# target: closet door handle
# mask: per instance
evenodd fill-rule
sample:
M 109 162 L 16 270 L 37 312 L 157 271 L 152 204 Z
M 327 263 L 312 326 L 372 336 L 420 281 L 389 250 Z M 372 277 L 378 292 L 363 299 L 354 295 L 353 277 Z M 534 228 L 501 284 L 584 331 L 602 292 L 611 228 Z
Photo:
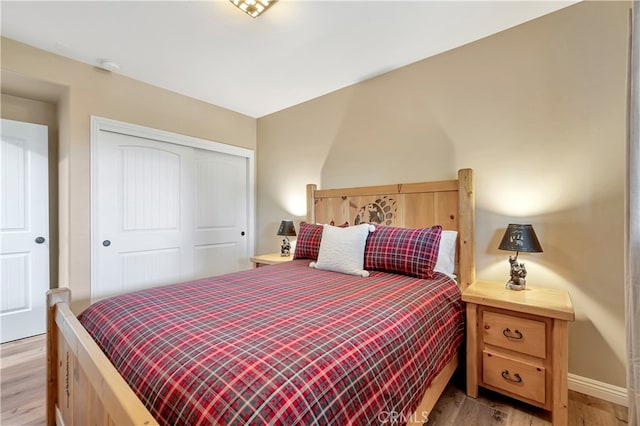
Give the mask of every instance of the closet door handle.
M 39 244 L 43 244 L 46 241 L 44 237 L 40 236 L 39 236 L 35 239 L 35 243 Z
M 111 245 L 111 241 L 109 240 L 104 240 L 102 243 L 103 246 L 105 247 L 109 247 Z

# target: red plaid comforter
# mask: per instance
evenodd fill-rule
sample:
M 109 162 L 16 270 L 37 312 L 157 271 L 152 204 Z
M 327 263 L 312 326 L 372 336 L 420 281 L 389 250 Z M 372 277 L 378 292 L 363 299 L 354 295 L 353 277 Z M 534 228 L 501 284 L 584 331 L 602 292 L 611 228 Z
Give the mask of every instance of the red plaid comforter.
M 122 295 L 96 303 L 79 316 L 82 323 L 158 421 L 165 425 L 225 424 L 329 425 L 397 423 L 411 415 L 430 381 L 457 351 L 463 338 L 463 308 L 458 287 L 453 281 L 441 274 L 430 280 L 374 271 L 368 279 L 308 268 L 308 260 L 296 260 L 287 263 Z

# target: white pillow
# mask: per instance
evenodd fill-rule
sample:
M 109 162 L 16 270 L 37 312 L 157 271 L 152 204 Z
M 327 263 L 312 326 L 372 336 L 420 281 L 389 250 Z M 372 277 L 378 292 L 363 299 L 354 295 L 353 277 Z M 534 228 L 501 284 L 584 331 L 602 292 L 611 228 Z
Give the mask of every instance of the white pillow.
M 434 272 L 440 272 L 445 274 L 454 279 L 456 278 L 454 274 L 455 264 L 456 245 L 457 235 L 457 231 L 446 230 L 442 230 L 438 254 L 436 264 L 434 268 Z
M 374 226 L 367 224 L 358 225 L 342 228 L 324 224 L 317 262 L 311 262 L 309 266 L 318 269 L 331 271 L 360 276 L 365 277 L 369 277 L 369 272 L 363 269 L 365 246 L 369 233 L 375 230 Z

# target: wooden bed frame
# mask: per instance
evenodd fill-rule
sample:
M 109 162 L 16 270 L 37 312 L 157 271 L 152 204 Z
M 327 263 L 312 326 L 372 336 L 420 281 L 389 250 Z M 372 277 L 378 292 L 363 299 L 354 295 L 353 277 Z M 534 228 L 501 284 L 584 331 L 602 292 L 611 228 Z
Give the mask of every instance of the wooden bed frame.
M 50 290 L 47 294 L 48 317 L 47 324 L 47 424 L 52 425 L 154 425 L 158 424 L 78 320 L 70 309 L 70 290 L 65 288 Z M 444 228 L 458 231 L 458 253 L 456 274 L 462 291 L 475 281 L 475 246 L 474 231 L 475 217 L 473 175 L 469 168 L 458 171 L 458 179 L 444 181 L 341 189 L 318 190 L 314 184 L 307 187 L 307 221 L 311 223 L 335 223 L 373 221 L 388 225 L 415 228 L 441 224 Z M 457 367 L 458 361 L 457 355 L 432 381 L 414 415 L 405 421 L 411 425 L 423 424 Z

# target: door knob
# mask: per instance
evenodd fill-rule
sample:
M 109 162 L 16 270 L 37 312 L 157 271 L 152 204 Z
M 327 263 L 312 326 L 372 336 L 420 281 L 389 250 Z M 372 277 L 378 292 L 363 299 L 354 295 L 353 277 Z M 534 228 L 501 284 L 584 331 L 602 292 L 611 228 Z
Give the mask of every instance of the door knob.
M 102 243 L 103 246 L 106 247 L 110 246 L 111 245 L 111 241 L 109 240 L 104 240 Z
M 241 234 L 241 236 L 244 236 L 245 235 L 245 231 L 242 231 Z
M 44 237 L 39 236 L 39 238 L 38 236 L 35 240 L 35 242 L 38 244 L 42 244 L 46 241 Z

